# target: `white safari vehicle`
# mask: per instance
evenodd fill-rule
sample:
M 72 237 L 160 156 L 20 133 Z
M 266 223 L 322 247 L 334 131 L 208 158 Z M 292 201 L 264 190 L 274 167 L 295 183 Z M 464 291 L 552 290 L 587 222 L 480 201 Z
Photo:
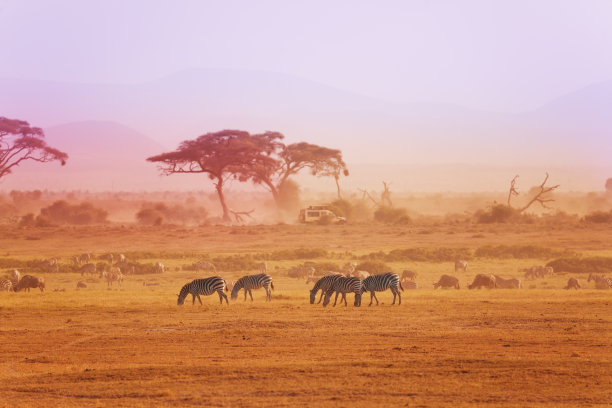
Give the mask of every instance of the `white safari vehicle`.
M 319 206 L 310 206 L 304 209 L 301 209 L 299 214 L 298 219 L 301 223 L 315 223 L 319 222 L 322 218 L 326 217 L 330 218 L 332 223 L 343 224 L 347 221 L 344 217 L 338 216 L 331 210 L 330 211 L 329 206 L 321 205 Z

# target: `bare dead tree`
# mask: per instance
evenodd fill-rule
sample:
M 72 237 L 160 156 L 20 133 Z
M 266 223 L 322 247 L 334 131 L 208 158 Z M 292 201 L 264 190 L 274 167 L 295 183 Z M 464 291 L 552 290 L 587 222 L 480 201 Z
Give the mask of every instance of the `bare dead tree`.
M 561 185 L 550 186 L 552 187 L 546 187 L 545 185 L 549 177 L 549 173 L 546 173 L 546 176 L 540 186 L 539 185 L 540 190 L 526 205 L 519 210 L 519 212 L 522 212 L 529 208 L 534 202 L 539 202 L 543 208 L 549 209 L 551 207 L 547 207 L 546 203 L 556 201 L 553 199 L 544 197 L 545 194 L 550 192 L 554 190 Z
M 360 189 L 358 190 L 362 192 L 362 199 L 369 198 L 378 208 L 380 205 L 370 194 L 367 190 L 363 189 Z
M 507 201 L 507 205 L 510 206 L 511 197 L 514 196 L 512 195 L 518 196 L 519 194 L 518 190 L 515 188 L 516 180 L 518 179 L 519 175 L 517 175 L 512 179 L 511 183 Z
M 230 210 L 230 211 L 233 215 L 237 223 L 244 223 L 244 218 L 241 216 L 246 216 L 254 220 L 254 219 L 250 214 L 254 212 L 254 208 L 253 210 L 247 211 L 236 211 Z
M 389 187 L 391 183 L 387 183 L 383 181 L 384 190 L 381 194 L 381 199 L 382 205 L 385 205 L 386 202 L 390 208 L 393 206 L 390 198 L 391 193 L 390 192 Z

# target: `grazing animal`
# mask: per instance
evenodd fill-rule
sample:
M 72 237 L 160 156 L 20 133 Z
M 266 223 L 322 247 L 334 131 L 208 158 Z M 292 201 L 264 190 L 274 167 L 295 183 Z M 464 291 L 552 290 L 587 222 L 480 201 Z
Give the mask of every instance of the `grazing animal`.
M 112 253 L 110 253 L 106 255 L 102 258 L 105 260 L 110 264 L 112 265 L 114 260 L 114 257 Z
M 581 287 L 577 279 L 573 277 L 570 277 L 568 280 L 567 285 L 563 288 L 567 290 L 572 289 L 579 290 Z
M 296 266 L 291 268 L 288 272 L 288 276 L 294 278 L 302 279 L 305 278 L 310 278 L 315 276 L 315 268 L 312 266 L 303 266 L 299 265 L 301 266 Z
M 108 271 L 102 271 L 100 274 L 100 278 L 104 277 L 105 278 L 106 278 L 108 288 L 109 287 L 111 287 L 113 282 L 117 282 L 119 286 L 121 286 L 123 279 L 123 275 L 120 268 L 115 267 L 111 267 Z
M 450 288 L 454 287 L 456 289 L 460 289 L 459 281 L 456 277 L 448 275 L 442 275 L 437 282 L 433 284 L 435 290 L 439 287 L 444 288 Z
M 610 278 L 603 276 L 596 275 L 590 272 L 587 282 L 594 281 L 596 289 L 611 289 L 612 287 L 612 278 Z
M 119 254 L 117 257 L 117 262 L 120 263 L 126 263 L 127 261 L 127 259 L 125 255 L 123 254 Z
M 495 276 L 491 275 L 481 274 L 477 274 L 472 283 L 472 284 L 468 285 L 468 289 L 472 289 L 476 288 L 480 289 L 483 286 L 490 289 L 496 288 L 496 281 Z
M 9 279 L 11 280 L 13 287 L 17 285 L 19 282 L 21 278 L 20 272 L 18 270 L 14 269 L 10 271 L 10 275 Z
M 347 276 L 353 276 L 353 274 L 355 271 L 357 264 L 358 263 L 352 262 L 347 262 L 342 268 L 342 270 L 346 277 Z
M 92 263 L 88 263 L 83 265 L 78 269 L 82 277 L 83 276 L 86 274 L 94 275 L 96 272 L 96 265 Z
M 41 278 L 30 275 L 24 275 L 17 284 L 14 288 L 14 292 L 18 292 L 23 289 L 29 292 L 31 288 L 39 288 L 43 293 L 45 288 L 45 282 L 44 278 L 40 277 Z
M 35 266 L 36 268 L 44 270 L 46 272 L 57 272 L 59 268 L 58 267 L 56 258 L 50 258 L 40 262 L 36 265 Z
M 13 290 L 13 284 L 11 280 L 7 279 L 3 279 L 1 280 L 0 281 L 0 291 L 5 291 L 9 292 Z
M 257 266 L 258 269 L 261 274 L 267 274 L 267 264 L 265 261 L 260 263 Z
M 401 294 L 400 290 L 404 290 L 400 282 L 399 276 L 394 273 L 386 273 L 382 274 L 374 275 L 364 279 L 362 286 L 362 293 L 366 292 L 370 292 L 371 297 L 370 306 L 375 298 L 378 306 L 379 302 L 375 293 L 377 291 L 384 291 L 388 289 L 392 291 L 394 297 L 392 304 L 394 306 L 397 296 L 399 299 L 398 305 L 401 305 Z
M 160 262 L 156 262 L 153 268 L 154 273 L 164 273 L 165 269 L 165 265 Z
M 77 282 L 77 286 L 76 284 L 77 289 L 83 288 L 87 288 L 87 284 L 81 281 Z
M 494 275 L 495 279 L 496 287 L 502 289 L 518 289 L 522 288 L 522 283 L 520 279 L 515 278 L 505 279 L 497 275 Z
M 332 294 L 336 292 L 335 300 L 333 305 L 335 308 L 339 294 L 342 294 L 341 302 L 343 299 L 346 307 L 347 306 L 346 293 L 352 292 L 355 293 L 354 306 L 361 306 L 362 290 L 362 281 L 354 277 L 346 277 L 338 274 L 337 279 L 333 280 L 330 287 L 325 294 L 323 305 L 325 307 L 329 304 Z
M 414 281 L 416 279 L 417 275 L 417 273 L 413 271 L 409 270 L 404 270 L 402 273 L 402 274 L 401 281 L 410 280 Z
M 84 253 L 79 256 L 78 257 L 78 265 L 83 265 L 81 264 L 89 263 L 91 260 L 91 255 L 88 253 Z
M 196 296 L 201 305 L 202 303 L 200 295 L 205 295 L 207 296 L 217 292 L 219 297 L 221 305 L 224 298 L 227 304 L 229 304 L 227 296 L 223 292 L 225 289 L 226 283 L 224 279 L 218 276 L 202 279 L 197 279 L 183 286 L 178 296 L 177 305 L 183 305 L 186 297 L 188 294 L 192 294 L 192 305 L 195 304 Z
M 467 273 L 467 269 L 468 265 L 467 261 L 461 260 L 456 260 L 455 262 L 454 269 L 456 273 L 458 270 L 462 270 Z
M 236 282 L 231 292 L 231 299 L 234 300 L 237 298 L 239 290 L 244 288 L 244 301 L 246 301 L 247 291 L 252 301 L 253 301 L 252 290 L 255 289 L 264 288 L 266 292 L 266 301 L 271 301 L 271 288 L 273 291 L 274 287 L 271 276 L 264 274 L 257 274 L 255 275 L 250 275 L 242 277 Z
M 333 282 L 341 276 L 343 276 L 339 274 L 332 275 L 328 275 L 318 279 L 314 286 L 310 291 L 310 304 L 314 304 L 318 291 L 321 290 L 321 295 L 317 303 L 321 303 L 321 301 L 326 292 L 331 289 Z
M 193 264 L 193 266 L 197 272 L 202 271 L 210 271 L 214 273 L 218 272 L 217 271 L 215 265 L 208 261 L 204 260 L 200 260 Z
M 406 290 L 411 290 L 418 289 L 418 285 L 416 281 L 408 280 L 404 280 L 406 281 L 400 281 L 400 282 Z

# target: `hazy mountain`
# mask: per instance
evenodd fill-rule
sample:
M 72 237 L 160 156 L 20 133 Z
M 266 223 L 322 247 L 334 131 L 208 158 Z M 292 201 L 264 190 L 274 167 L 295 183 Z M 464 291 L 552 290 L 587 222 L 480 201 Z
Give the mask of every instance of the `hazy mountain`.
M 61 82 L 0 79 L 0 115 L 27 120 L 34 125 L 44 127 L 51 143 L 69 152 L 71 159 L 66 170 L 116 171 L 121 182 L 128 181 L 120 174 L 129 166 L 140 161 L 143 171 L 150 171 L 153 165 L 143 162 L 148 155 L 175 148 L 181 140 L 193 138 L 203 133 L 228 128 L 246 129 L 250 131 L 277 130 L 283 132 L 291 142 L 304 140 L 342 149 L 349 166 L 366 163 L 407 168 L 411 165 L 453 165 L 457 164 L 499 166 L 510 168 L 533 167 L 549 168 L 607 166 L 612 156 L 612 116 L 612 81 L 593 85 L 561 97 L 534 111 L 521 114 L 507 114 L 470 110 L 454 105 L 430 103 L 394 104 L 287 75 L 265 72 L 203 69 L 184 71 L 153 81 L 130 85 L 65 83 Z M 83 123 L 53 127 L 59 124 L 76 121 Z

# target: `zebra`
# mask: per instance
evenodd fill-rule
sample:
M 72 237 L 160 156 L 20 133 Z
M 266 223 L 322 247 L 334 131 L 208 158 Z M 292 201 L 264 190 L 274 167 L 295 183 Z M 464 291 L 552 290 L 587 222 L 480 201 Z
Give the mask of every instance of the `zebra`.
M 193 264 L 194 269 L 199 272 L 201 270 L 206 271 L 210 271 L 216 274 L 217 272 L 215 265 L 208 261 L 204 260 L 200 260 Z
M 331 289 L 333 282 L 343 275 L 335 274 L 333 275 L 328 275 L 318 279 L 314 286 L 310 291 L 310 304 L 314 304 L 316 297 L 317 292 L 321 289 L 321 295 L 319 298 L 318 305 L 321 301 L 326 292 Z
M 10 273 L 10 279 L 13 286 L 13 287 L 17 285 L 19 282 L 21 278 L 21 274 L 20 273 L 17 269 L 13 269 Z
M 91 260 L 91 255 L 88 253 L 84 253 L 77 257 L 78 263 L 78 265 L 84 264 L 90 262 Z
M 267 264 L 264 260 L 264 262 L 262 262 L 257 265 L 257 269 L 259 270 L 260 274 L 267 274 Z
M 107 282 L 107 286 L 110 287 L 114 281 L 117 281 L 118 285 L 121 286 L 123 279 L 123 275 L 121 272 L 120 268 L 116 267 L 112 267 L 107 271 L 102 271 L 100 275 L 100 277 L 102 277 L 106 278 Z
M 362 293 L 366 292 L 370 292 L 371 298 L 370 307 L 375 298 L 378 306 L 379 302 L 375 293 L 377 291 L 383 291 L 390 289 L 394 296 L 392 305 L 395 305 L 396 296 L 399 297 L 399 301 L 398 305 L 401 305 L 401 295 L 400 290 L 404 290 L 397 274 L 389 272 L 382 274 L 370 276 L 363 281 L 362 289 Z
M 224 292 L 226 285 L 225 281 L 222 277 L 216 276 L 207 278 L 194 280 L 191 282 L 184 285 L 178 295 L 177 305 L 183 305 L 186 297 L 188 294 L 192 294 L 192 305 L 195 304 L 196 296 L 202 306 L 200 295 L 205 295 L 207 296 L 217 292 L 219 297 L 221 305 L 224 298 L 229 305 L 228 299 Z
M 7 279 L 3 279 L 1 280 L 0 281 L 0 291 L 5 291 L 9 292 L 13 290 L 13 284 L 11 280 Z
M 341 302 L 343 299 L 347 307 L 346 293 L 351 292 L 355 292 L 354 306 L 361 306 L 362 282 L 360 279 L 353 277 L 347 277 L 340 275 L 332 282 L 331 286 L 325 294 L 323 305 L 325 307 L 329 304 L 331 296 L 336 291 L 335 301 L 333 306 L 335 307 L 339 294 L 342 294 Z
M 153 272 L 156 273 L 164 273 L 165 269 L 165 268 L 164 264 L 160 262 L 156 262 L 153 268 Z
M 610 278 L 603 276 L 599 276 L 592 273 L 590 273 L 588 277 L 587 282 L 590 282 L 591 280 L 595 281 L 595 285 L 596 289 L 611 289 L 612 287 L 612 278 Z
M 253 298 L 251 290 L 256 289 L 263 287 L 266 291 L 266 301 L 271 301 L 271 288 L 273 291 L 274 287 L 272 280 L 270 276 L 266 274 L 259 274 L 255 275 L 250 275 L 242 277 L 236 282 L 231 292 L 231 299 L 234 300 L 237 298 L 239 290 L 244 288 L 244 301 L 246 301 L 247 290 L 252 302 Z

